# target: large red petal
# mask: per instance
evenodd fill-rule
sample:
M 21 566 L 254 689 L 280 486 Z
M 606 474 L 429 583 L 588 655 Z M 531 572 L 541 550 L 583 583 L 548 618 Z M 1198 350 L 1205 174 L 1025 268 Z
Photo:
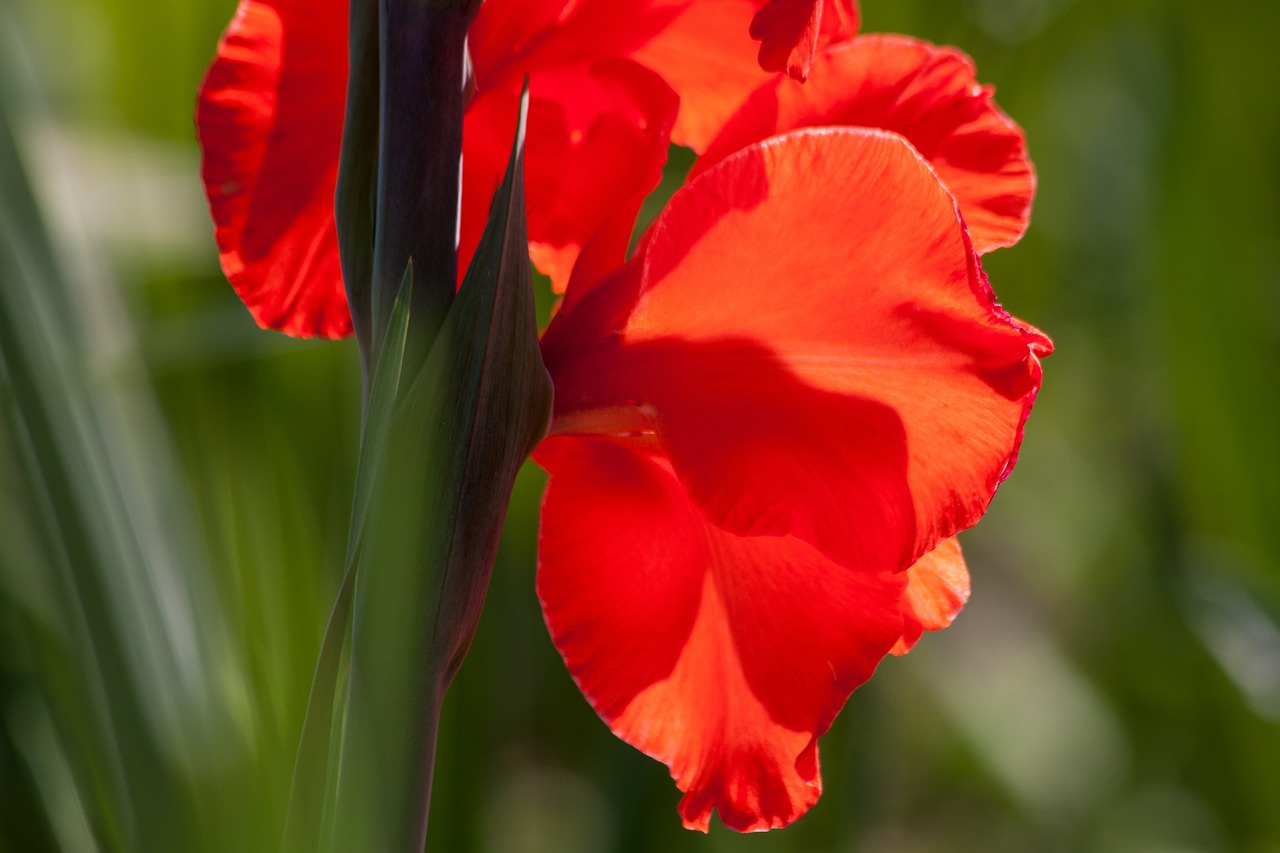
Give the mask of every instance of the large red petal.
M 607 327 L 619 314 L 607 283 L 553 325 L 543 349 L 557 389 L 557 431 L 610 432 L 619 407 L 638 412 L 664 447 L 689 491 L 716 523 L 740 534 L 789 534 L 803 538 L 843 565 L 876 570 L 903 570 L 941 540 L 977 522 L 1015 458 L 1025 418 L 1041 378 L 1037 355 L 1048 350 L 1048 340 L 1013 320 L 999 307 L 977 263 L 952 200 L 925 162 L 899 136 L 864 130 L 800 131 L 745 150 L 713 167 L 677 194 L 650 234 L 640 281 L 624 276 L 610 281 L 632 289 L 633 307 L 623 329 Z M 590 311 L 592 301 L 610 304 L 609 310 Z
M 890 130 L 904 136 L 925 157 L 957 200 L 978 253 L 1016 243 L 1027 227 L 1036 182 L 1021 129 L 993 103 L 993 89 L 977 84 L 972 60 L 958 51 L 899 36 L 864 36 L 818 54 L 812 80 L 804 86 L 783 77 L 770 81 L 751 95 L 710 144 L 695 167 L 696 172 L 754 142 L 798 128 L 820 126 L 860 126 Z
M 667 764 L 684 797 L 679 807 L 686 826 L 706 831 L 713 808 L 727 826 L 741 831 L 783 826 L 795 820 L 817 800 L 820 790 L 816 742 L 855 687 L 867 679 L 902 630 L 898 603 L 905 579 L 902 574 L 855 572 L 833 564 L 805 543 L 790 537 L 739 537 L 710 525 L 660 456 L 646 456 L 605 440 L 552 438 L 535 455 L 552 474 L 542 513 L 538 589 L 551 635 L 587 699 L 618 736 Z
M 924 631 L 935 631 L 949 626 L 970 596 L 970 583 L 967 568 L 957 539 L 952 537 L 942 541 L 936 548 L 920 558 L 907 571 L 908 582 L 902 598 L 902 609 L 904 620 L 903 635 L 891 652 L 897 655 L 904 654 L 912 648 Z
M 202 85 L 197 111 L 197 129 L 203 152 L 202 174 L 216 228 L 215 235 L 224 272 L 258 323 L 293 335 L 339 337 L 350 334 L 351 322 L 341 278 L 333 216 L 334 193 L 345 100 L 347 15 L 345 0 L 243 0 L 218 46 L 217 55 Z
M 671 126 L 679 101 L 659 76 L 628 59 L 613 59 L 539 73 L 532 78 L 525 161 L 530 247 L 536 266 L 551 278 L 555 291 L 563 292 L 581 247 L 592 238 L 611 241 L 611 261 L 621 264 L 641 202 L 660 180 Z M 505 169 L 517 113 L 518 89 L 489 92 L 476 98 L 465 116 L 464 130 L 463 203 L 459 265 L 466 265 L 474 251 L 487 216 L 489 199 Z

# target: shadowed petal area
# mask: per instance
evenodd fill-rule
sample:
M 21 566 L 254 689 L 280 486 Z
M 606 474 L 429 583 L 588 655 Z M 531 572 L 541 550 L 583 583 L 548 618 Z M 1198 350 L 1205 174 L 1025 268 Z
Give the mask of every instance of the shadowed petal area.
M 1012 463 L 1040 376 L 1038 357 L 1049 342 L 1015 321 L 998 306 L 976 261 L 950 196 L 914 150 L 896 135 L 860 129 L 805 130 L 756 145 L 708 170 L 675 196 L 651 232 L 638 285 L 632 276 L 616 276 L 558 318 L 544 338 L 544 355 L 557 387 L 555 431 L 591 430 L 589 412 L 629 406 L 645 415 L 683 484 L 713 522 L 739 534 L 788 534 L 803 538 L 841 565 L 876 571 L 904 569 L 946 537 L 977 522 Z M 633 304 L 617 333 L 621 303 Z
M 715 523 L 745 535 L 791 535 L 812 543 L 850 568 L 894 572 L 909 563 L 916 530 L 913 499 L 907 479 L 908 450 L 904 425 L 895 410 L 869 397 L 816 388 L 799 377 L 775 353 L 749 341 L 689 341 L 667 337 L 635 344 L 602 360 L 570 367 L 552 359 L 548 365 L 562 390 L 556 431 L 568 434 L 650 434 L 661 443 L 689 493 Z M 582 371 L 600 370 L 617 396 L 607 412 L 573 414 Z M 634 409 L 649 422 L 621 423 L 618 419 L 628 400 L 640 401 Z
M 752 19 L 749 30 L 751 38 L 761 42 L 757 59 L 762 69 L 783 72 L 802 83 L 808 78 L 819 45 L 835 43 L 852 37 L 857 31 L 859 20 L 856 3 L 851 0 L 769 0 Z
M 794 537 L 739 537 L 712 525 L 688 496 L 664 459 L 603 439 L 562 437 L 546 440 L 534 456 L 551 474 L 542 516 L 538 589 L 552 637 L 586 698 L 618 736 L 667 764 L 684 796 L 679 808 L 686 826 L 706 831 L 713 808 L 727 826 L 742 831 L 779 827 L 794 821 L 816 801 L 821 790 L 816 743 L 852 690 L 865 681 L 902 631 L 899 601 L 906 579 L 903 574 L 858 572 L 839 567 Z
M 695 166 L 694 174 L 753 142 L 798 128 L 822 126 L 857 126 L 886 129 L 904 136 L 927 160 L 956 199 L 979 254 L 1015 243 L 1026 230 L 1036 183 L 1021 129 L 994 104 L 992 87 L 977 84 L 973 62 L 961 52 L 901 36 L 863 36 L 820 53 L 814 63 L 813 80 L 803 85 L 781 76 L 757 89 L 725 125 Z
M 933 550 L 922 557 L 907 570 L 908 583 L 902 599 L 902 611 L 904 619 L 903 635 L 891 650 L 894 655 L 905 654 L 914 646 L 924 631 L 935 631 L 949 626 L 969 598 L 970 586 L 968 571 L 957 539 L 953 537 L 944 540 Z
M 761 42 L 758 56 L 759 66 L 768 71 L 784 71 L 793 78 L 802 82 L 807 78 L 817 47 L 823 11 L 823 0 L 770 0 L 754 17 L 750 26 L 750 35 Z
M 347 7 L 345 1 L 243 0 L 218 46 L 217 54 L 201 88 L 197 111 L 197 129 L 203 153 L 202 176 L 211 207 L 222 268 L 258 324 L 298 336 L 342 337 L 350 333 L 351 323 L 341 278 L 333 216 L 334 194 L 345 100 Z

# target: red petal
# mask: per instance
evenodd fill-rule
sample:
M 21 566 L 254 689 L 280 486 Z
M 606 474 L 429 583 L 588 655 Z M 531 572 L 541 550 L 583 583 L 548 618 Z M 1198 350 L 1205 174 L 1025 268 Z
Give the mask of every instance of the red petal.
M 554 71 L 540 72 L 532 78 L 526 149 L 526 189 L 532 257 L 540 270 L 550 276 L 555 290 L 563 293 L 577 255 L 588 239 L 612 240 L 611 262 L 621 265 L 640 204 L 661 178 L 669 133 L 679 100 L 659 76 L 630 60 L 616 59 Z M 464 181 L 460 265 L 470 260 L 486 220 L 489 199 L 505 169 L 517 113 L 518 89 L 478 96 L 466 113 L 464 131 Z
M 204 157 L 202 174 L 216 228 L 215 236 L 225 274 L 260 325 L 300 336 L 343 337 L 352 331 L 341 278 L 333 216 L 334 193 L 345 100 L 346 56 L 346 3 L 342 1 L 241 0 L 237 13 L 220 42 L 215 60 L 202 86 L 197 111 L 197 126 Z
M 569 0 L 484 0 L 468 32 L 468 46 L 477 83 L 482 88 L 506 87 L 520 72 L 514 65 L 538 47 L 558 23 L 570 4 Z
M 996 304 L 965 235 L 951 198 L 917 154 L 897 136 L 864 130 L 831 129 L 795 133 L 746 150 L 710 169 L 677 194 L 650 234 L 636 303 L 620 334 L 607 326 L 618 310 L 592 311 L 586 303 L 558 318 L 543 347 L 557 390 L 556 430 L 608 431 L 591 425 L 589 413 L 629 406 L 649 420 L 687 488 L 715 523 L 740 534 L 790 534 L 803 538 L 843 565 L 878 570 L 905 568 L 942 539 L 976 522 L 1012 464 L 1040 374 L 1038 359 L 1048 341 L 1015 322 Z M 615 300 L 604 284 L 586 302 Z
M 468 41 L 478 84 L 483 89 L 503 88 L 519 84 L 523 74 L 592 63 L 602 59 L 628 56 L 662 32 L 692 0 L 485 0 L 469 32 Z
M 1027 227 L 1035 185 L 1034 174 L 1026 153 L 1023 132 L 994 104 L 991 88 L 978 85 L 972 61 L 961 52 L 900 36 L 865 36 L 818 54 L 812 80 L 803 86 L 781 77 L 754 92 L 709 145 L 694 174 L 755 141 L 802 127 L 845 125 L 887 129 L 906 137 L 926 159 L 956 198 L 978 252 L 1015 244 Z
M 817 743 L 852 690 L 867 679 L 900 632 L 902 575 L 854 572 L 835 565 L 801 541 L 787 537 L 738 537 L 710 525 L 660 457 L 648 457 L 606 441 L 553 438 L 543 443 L 535 458 L 552 473 L 542 515 L 538 588 L 551 635 L 587 699 L 618 736 L 665 763 L 685 796 L 679 806 L 686 826 L 706 831 L 713 807 L 727 826 L 741 831 L 783 826 L 795 820 L 817 800 L 820 790 Z
M 700 152 L 752 91 L 771 78 L 756 63 L 756 46 L 747 33 L 748 23 L 759 4 L 754 0 L 696 0 L 687 4 L 679 16 L 658 35 L 634 51 L 634 58 L 659 73 L 681 97 L 681 107 L 672 135 L 674 141 Z
M 902 610 L 904 618 L 903 636 L 892 649 L 892 654 L 903 655 L 912 648 L 924 631 L 935 631 L 949 626 L 969 598 L 970 588 L 968 571 L 957 539 L 953 537 L 944 540 L 933 550 L 921 557 L 907 572 L 908 582 L 902 598 Z

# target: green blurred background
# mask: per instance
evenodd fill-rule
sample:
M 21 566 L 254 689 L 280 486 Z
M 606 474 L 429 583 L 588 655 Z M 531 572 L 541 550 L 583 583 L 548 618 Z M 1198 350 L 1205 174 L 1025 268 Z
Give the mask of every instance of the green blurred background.
M 1274 0 L 1209 4 L 1187 0 L 864 0 L 864 30 L 904 32 L 965 48 L 1026 132 L 1041 182 L 1032 229 L 1019 247 L 989 256 L 987 270 L 1006 307 L 1056 339 L 1019 468 L 980 527 L 963 537 L 973 576 L 974 598 L 955 626 L 884 666 L 853 698 L 821 746 L 826 794 L 812 813 L 785 831 L 742 837 L 715 825 L 709 837 L 681 830 L 666 769 L 613 738 L 578 694 L 545 634 L 533 589 L 540 472 L 528 467 L 519 480 L 479 636 L 445 706 L 428 851 L 604 851 L 1115 851 L 1280 851 L 1280 563 L 1270 548 L 1280 509 L 1280 7 Z M 34 210 L 20 198 L 18 160 L 0 147 L 8 359 L 0 383 L 0 565 L 0 851 L 96 850 L 91 832 L 157 850 L 270 850 L 277 836 L 311 670 L 343 556 L 358 434 L 359 370 L 353 343 L 298 342 L 257 330 L 220 275 L 201 192 L 191 118 L 195 90 L 234 0 L 3 0 L 0 12 L 0 99 L 55 243 L 43 254 Z M 120 633 L 119 649 L 98 641 L 93 625 Z

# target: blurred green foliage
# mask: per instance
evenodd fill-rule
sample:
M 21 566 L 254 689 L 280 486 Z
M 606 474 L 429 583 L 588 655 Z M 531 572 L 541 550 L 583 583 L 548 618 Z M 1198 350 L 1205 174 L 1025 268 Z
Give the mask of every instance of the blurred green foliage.
M 1280 6 L 1262 0 L 1209 4 L 1180 0 L 864 0 L 865 30 L 905 32 L 964 48 L 1026 131 L 1041 181 L 1033 227 L 1019 247 L 990 255 L 986 267 L 1006 306 L 1056 339 L 1019 467 L 981 527 L 963 537 L 974 578 L 974 599 L 956 624 L 883 670 L 853 698 L 822 746 L 826 794 L 795 828 L 759 836 L 681 831 L 665 769 L 613 738 L 578 694 L 547 638 L 533 590 L 537 511 L 544 476 L 531 465 L 520 475 L 480 634 L 444 708 L 428 850 L 533 853 L 676 851 L 1280 851 L 1280 562 L 1269 549 L 1280 509 L 1280 87 Z M 359 369 L 353 343 L 294 342 L 256 329 L 219 273 L 200 191 L 191 117 L 194 92 L 233 0 L 8 0 L 0 14 L 6 108 L 50 224 L 86 341 L 69 359 L 84 394 L 159 403 L 129 416 L 152 448 L 172 449 L 181 468 L 176 504 L 191 510 L 192 530 L 162 527 L 159 540 L 197 549 L 157 566 L 185 583 L 207 642 L 188 680 L 215 688 L 203 706 L 214 748 L 183 752 L 161 738 L 146 758 L 172 776 L 174 788 L 137 795 L 177 798 L 202 849 L 270 850 L 282 821 L 291 762 L 317 646 L 342 565 L 358 435 Z M 90 849 L 86 827 L 98 806 L 75 795 L 71 769 L 92 758 L 61 739 L 49 684 L 88 665 L 73 646 L 35 644 L 60 593 L 38 521 L 38 479 L 22 471 L 23 440 L 0 423 L 0 850 Z M 124 351 L 136 369 L 104 378 L 101 358 Z M 123 298 L 123 315 L 74 298 L 96 292 Z M 0 382 L 0 404 L 13 408 L 18 384 L 10 366 Z M 81 443 L 110 456 L 116 435 Z M 111 688 L 146 696 L 147 677 Z M 148 469 L 135 486 L 175 481 Z

